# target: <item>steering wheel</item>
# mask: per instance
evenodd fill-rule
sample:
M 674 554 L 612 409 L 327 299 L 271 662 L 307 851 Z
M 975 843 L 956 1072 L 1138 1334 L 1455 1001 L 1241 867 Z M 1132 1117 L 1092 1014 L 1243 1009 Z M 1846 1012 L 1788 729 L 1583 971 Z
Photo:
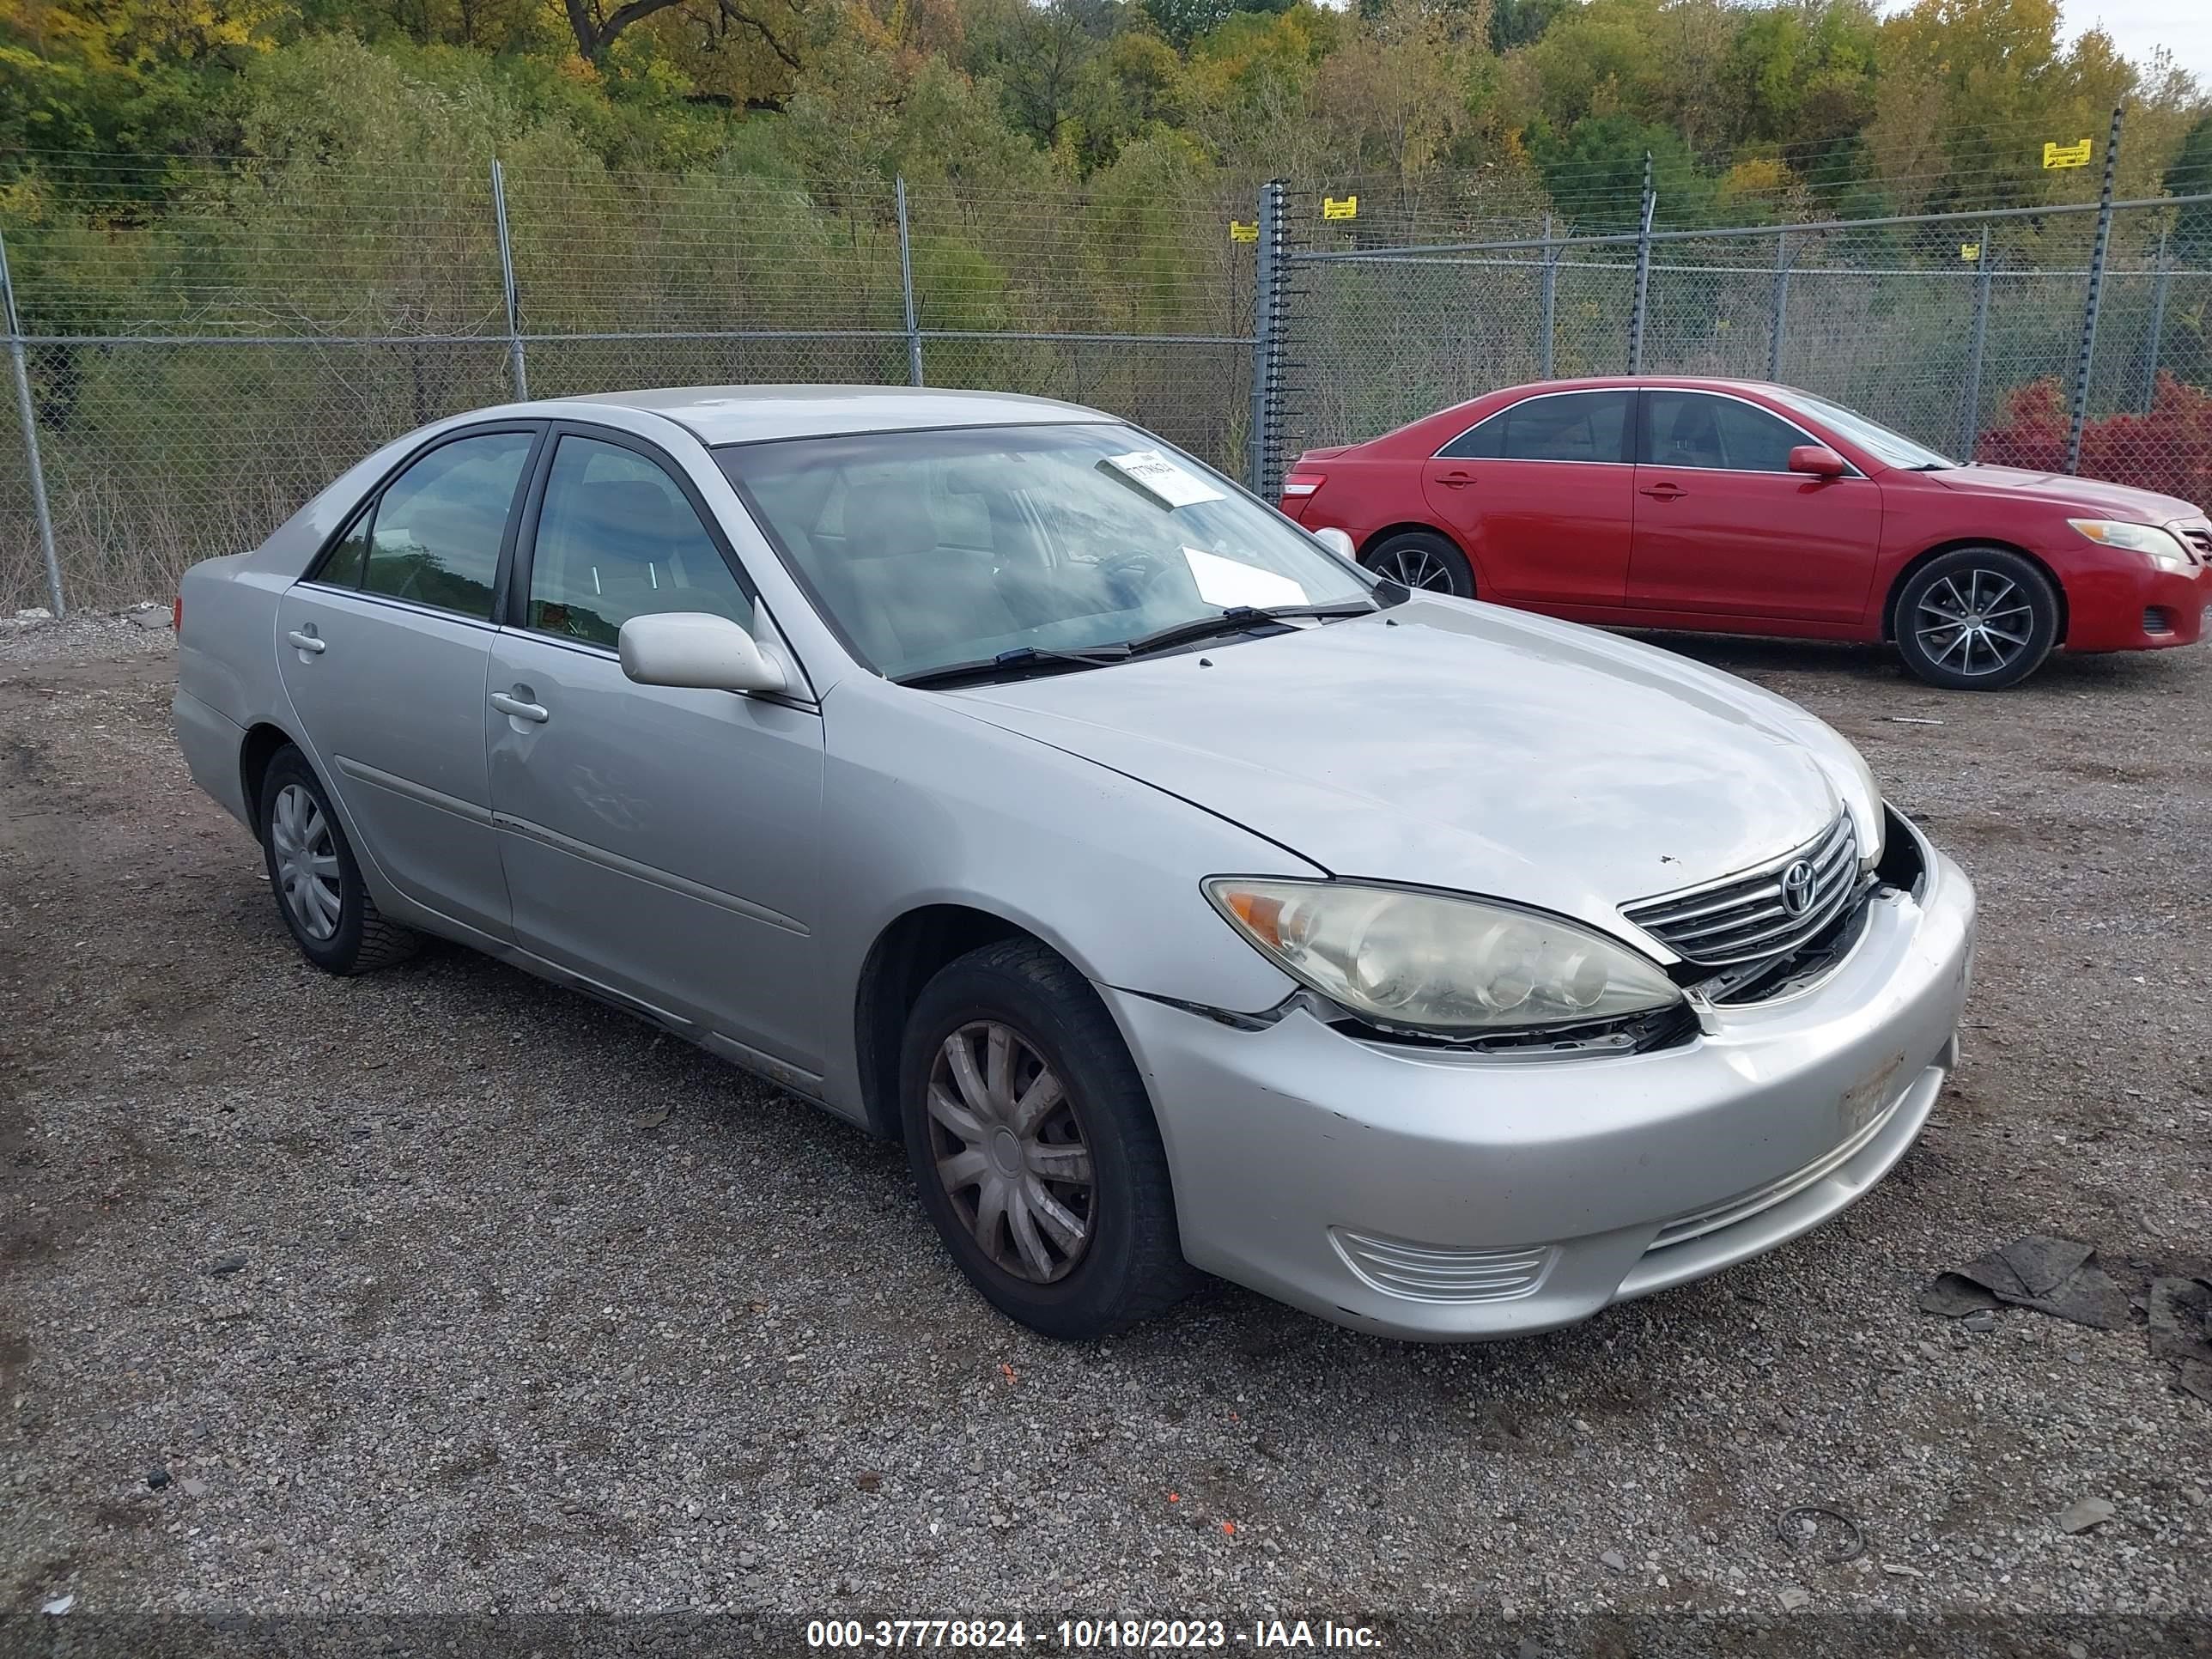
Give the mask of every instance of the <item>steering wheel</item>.
M 1102 560 L 1097 568 L 1101 577 L 1125 606 L 1133 608 L 1141 601 L 1145 592 L 1171 568 L 1166 556 L 1149 550 L 1136 550 Z

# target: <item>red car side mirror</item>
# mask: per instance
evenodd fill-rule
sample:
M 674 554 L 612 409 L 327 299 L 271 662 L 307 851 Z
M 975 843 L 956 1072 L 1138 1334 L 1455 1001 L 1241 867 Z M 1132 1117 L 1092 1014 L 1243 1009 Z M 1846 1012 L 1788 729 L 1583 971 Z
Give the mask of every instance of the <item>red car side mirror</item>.
M 1796 446 L 1789 452 L 1788 465 L 1790 471 L 1825 478 L 1841 477 L 1846 471 L 1846 463 L 1838 453 L 1823 445 L 1808 445 Z

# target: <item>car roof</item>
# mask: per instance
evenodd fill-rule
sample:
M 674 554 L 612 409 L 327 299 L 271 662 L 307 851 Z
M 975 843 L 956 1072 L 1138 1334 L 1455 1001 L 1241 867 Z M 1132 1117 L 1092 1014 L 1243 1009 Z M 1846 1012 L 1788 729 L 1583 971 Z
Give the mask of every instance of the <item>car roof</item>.
M 985 392 L 866 386 L 746 385 L 661 388 L 589 394 L 550 401 L 546 413 L 572 413 L 584 405 L 656 413 L 687 429 L 709 447 L 785 438 L 961 427 L 1108 422 L 1115 418 L 1094 410 L 1052 399 Z
M 1634 388 L 1698 389 L 1771 395 L 1793 389 L 1781 384 L 1744 379 L 1653 374 L 1638 375 L 1596 376 L 1532 382 L 1497 389 L 1498 392 L 1599 389 L 1631 389 Z

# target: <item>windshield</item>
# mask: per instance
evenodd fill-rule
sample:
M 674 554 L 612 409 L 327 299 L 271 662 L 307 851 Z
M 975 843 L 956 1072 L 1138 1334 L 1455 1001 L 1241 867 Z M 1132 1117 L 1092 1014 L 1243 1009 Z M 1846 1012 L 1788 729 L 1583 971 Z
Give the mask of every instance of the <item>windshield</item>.
M 716 458 L 793 573 L 870 666 L 894 679 L 1016 652 L 1076 652 L 1120 644 L 1239 607 L 1339 605 L 1367 599 L 1370 580 L 1189 457 L 1130 428 L 1102 423 L 939 429 L 766 442 L 718 449 Z
M 1796 389 L 1774 388 L 1777 400 L 1815 421 L 1826 424 L 1842 437 L 1888 465 L 1905 469 L 1947 470 L 1959 466 L 1958 462 L 1838 404 Z

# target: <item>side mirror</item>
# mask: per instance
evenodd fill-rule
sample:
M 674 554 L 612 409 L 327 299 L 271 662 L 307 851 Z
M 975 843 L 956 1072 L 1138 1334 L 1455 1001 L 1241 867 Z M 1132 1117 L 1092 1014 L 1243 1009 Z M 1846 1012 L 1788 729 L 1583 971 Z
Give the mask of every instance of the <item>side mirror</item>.
M 1801 445 L 1791 448 L 1788 459 L 1789 471 L 1826 478 L 1841 477 L 1847 469 L 1846 463 L 1837 452 L 1823 445 Z
M 1349 534 L 1342 529 L 1332 526 L 1311 532 L 1315 539 L 1333 552 L 1349 562 L 1356 562 L 1356 547 Z
M 787 689 L 786 676 L 778 665 L 768 659 L 750 634 L 735 621 L 709 613 L 678 611 L 636 616 L 622 623 L 618 639 L 619 659 L 626 678 L 641 684 L 744 692 L 778 692 Z

